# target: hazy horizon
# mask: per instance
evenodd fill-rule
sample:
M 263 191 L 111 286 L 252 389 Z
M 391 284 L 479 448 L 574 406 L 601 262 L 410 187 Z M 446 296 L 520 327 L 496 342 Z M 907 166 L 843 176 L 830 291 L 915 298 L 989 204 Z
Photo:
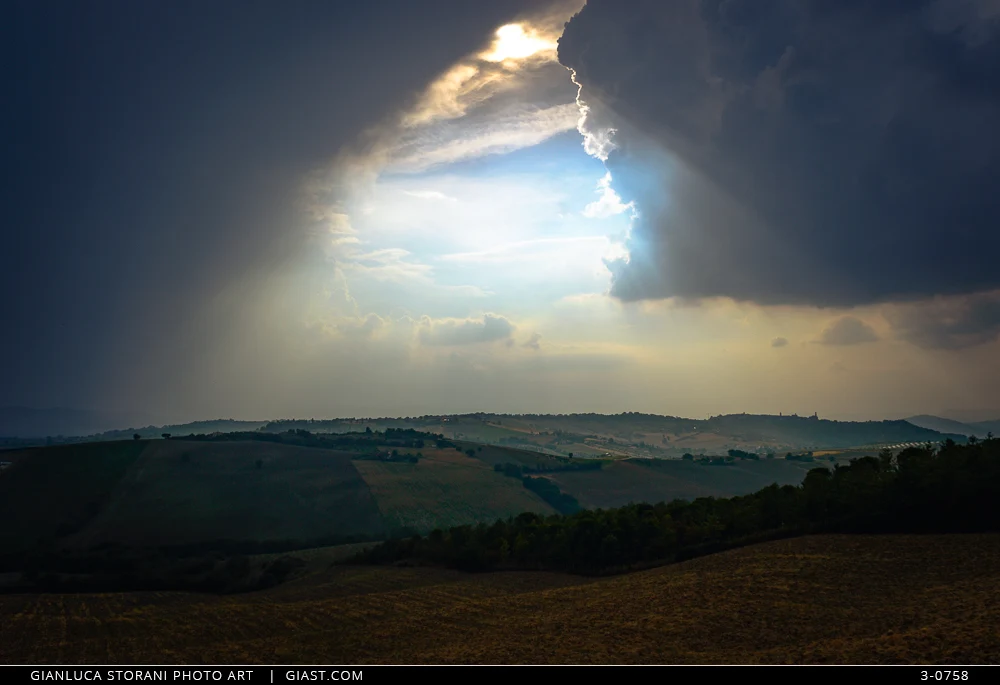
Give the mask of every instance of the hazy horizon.
M 809 418 L 813 413 L 793 410 L 770 413 L 764 412 L 722 412 L 700 415 L 667 414 L 651 411 L 625 410 L 610 412 L 569 411 L 565 412 L 500 412 L 481 410 L 446 412 L 430 412 L 419 414 L 393 414 L 375 413 L 337 416 L 316 414 L 297 416 L 277 415 L 264 417 L 224 415 L 174 419 L 164 419 L 125 412 L 110 412 L 92 411 L 63 407 L 34 408 L 22 407 L 0 407 L 0 436 L 14 437 L 17 431 L 4 433 L 3 427 L 16 423 L 4 413 L 19 410 L 57 414 L 61 412 L 80 413 L 91 416 L 94 429 L 78 435 L 82 436 L 109 431 L 140 429 L 150 427 L 182 426 L 190 424 L 229 421 L 261 424 L 279 421 L 319 421 L 415 419 L 437 417 L 455 417 L 482 414 L 492 416 L 564 416 L 579 415 L 614 416 L 631 413 L 656 416 L 701 420 L 706 420 L 717 416 L 736 415 L 779 416 Z M 853 415 L 830 416 L 818 415 L 818 419 L 846 422 L 887 421 L 905 420 L 916 417 L 927 416 L 969 424 L 997 421 L 1000 413 L 987 411 L 969 412 L 950 412 L 879 416 Z M 17 437 L 41 437 L 25 433 Z M 109 417 L 120 417 L 119 422 Z M 51 430 L 43 433 L 55 435 Z M 62 433 L 67 437 L 73 433 Z

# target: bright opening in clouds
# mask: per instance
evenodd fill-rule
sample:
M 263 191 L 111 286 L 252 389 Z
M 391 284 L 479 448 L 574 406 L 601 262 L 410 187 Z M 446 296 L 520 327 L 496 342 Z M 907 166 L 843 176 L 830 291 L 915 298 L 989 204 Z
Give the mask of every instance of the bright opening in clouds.
M 510 24 L 497 29 L 494 42 L 490 50 L 481 54 L 481 59 L 491 62 L 502 62 L 515 61 L 542 54 L 547 54 L 554 58 L 557 45 L 556 37 L 541 37 L 537 30 L 520 24 Z
M 341 224 L 327 243 L 327 268 L 337 273 L 338 287 L 349 293 L 351 309 L 329 307 L 327 331 L 343 331 L 345 320 L 392 320 L 393 316 L 433 322 L 414 341 L 423 345 L 471 344 L 480 339 L 474 335 L 432 335 L 429 331 L 473 331 L 483 317 L 501 317 L 531 342 L 519 348 L 539 351 L 542 333 L 531 326 L 550 326 L 551 307 L 564 298 L 585 295 L 604 296 L 611 283 L 606 261 L 620 256 L 632 209 L 613 191 L 610 173 L 586 151 L 578 131 L 582 113 L 572 76 L 557 60 L 558 22 L 550 14 L 536 26 L 530 18 L 498 28 L 487 48 L 454 63 L 426 87 L 413 106 L 375 127 L 364 151 L 342 155 L 335 165 L 331 177 L 351 177 L 351 181 L 312 190 L 311 200 Z

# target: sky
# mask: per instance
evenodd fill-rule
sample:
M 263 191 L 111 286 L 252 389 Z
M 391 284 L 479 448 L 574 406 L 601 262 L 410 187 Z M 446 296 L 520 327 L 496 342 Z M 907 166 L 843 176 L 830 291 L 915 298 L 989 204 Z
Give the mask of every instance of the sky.
M 17 0 L 2 28 L 7 106 L 1 114 L 6 166 L 0 258 L 4 324 L 0 342 L 0 406 L 71 407 L 126 412 L 158 424 L 212 418 L 396 416 L 474 412 L 549 413 L 634 411 L 694 417 L 740 412 L 813 414 L 839 419 L 884 419 L 931 412 L 974 421 L 1000 417 L 1000 233 L 1000 3 L 995 0 L 806 0 L 571 0 L 296 2 L 67 2 Z

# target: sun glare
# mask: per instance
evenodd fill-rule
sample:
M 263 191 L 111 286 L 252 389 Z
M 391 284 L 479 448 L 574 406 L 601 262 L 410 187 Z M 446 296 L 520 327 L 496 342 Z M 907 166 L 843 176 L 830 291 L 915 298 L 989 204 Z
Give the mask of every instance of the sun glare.
M 540 36 L 537 31 L 530 29 L 526 30 L 522 24 L 508 24 L 498 29 L 495 34 L 495 39 L 490 50 L 481 54 L 480 58 L 486 61 L 499 63 L 527 58 L 541 52 L 554 51 L 557 47 L 557 41 Z

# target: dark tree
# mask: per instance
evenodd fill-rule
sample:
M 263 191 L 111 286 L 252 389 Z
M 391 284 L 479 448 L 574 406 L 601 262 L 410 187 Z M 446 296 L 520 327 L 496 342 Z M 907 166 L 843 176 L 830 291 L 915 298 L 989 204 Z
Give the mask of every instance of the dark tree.
M 171 436 L 171 434 L 169 433 L 164 433 L 160 436 L 164 439 L 169 439 Z
M 135 440 L 139 440 L 141 437 L 139 433 L 135 433 L 134 435 L 133 433 L 133 439 Z

